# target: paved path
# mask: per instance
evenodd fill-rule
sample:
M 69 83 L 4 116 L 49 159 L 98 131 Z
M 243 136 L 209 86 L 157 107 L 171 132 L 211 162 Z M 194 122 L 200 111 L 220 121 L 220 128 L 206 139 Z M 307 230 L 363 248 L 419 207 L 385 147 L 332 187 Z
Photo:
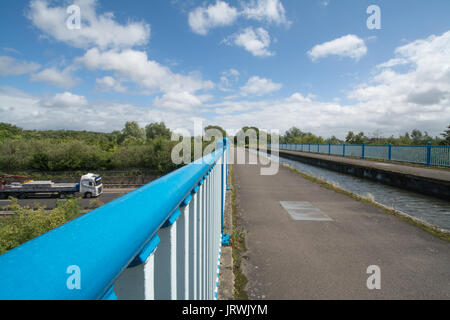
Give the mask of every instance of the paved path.
M 322 159 L 332 161 L 357 165 L 361 166 L 377 168 L 383 170 L 397 172 L 428 178 L 446 181 L 450 181 L 450 170 L 434 168 L 428 168 L 417 166 L 397 164 L 398 163 L 392 163 L 375 161 L 359 159 L 321 154 L 312 153 L 296 151 L 280 150 L 280 152 L 291 154 L 295 154 L 300 155 L 306 157 Z
M 283 167 L 276 176 L 260 176 L 260 165 L 235 165 L 235 179 L 238 213 L 247 232 L 246 239 L 248 259 L 244 266 L 248 281 L 248 291 L 250 299 L 450 299 L 450 243 L 441 240 L 375 207 L 360 202 L 311 182 Z M 308 202 L 328 216 L 333 221 L 295 221 L 280 204 L 280 201 L 295 201 Z M 367 267 L 375 264 L 381 268 L 381 290 L 368 290 L 366 284 L 368 278 Z

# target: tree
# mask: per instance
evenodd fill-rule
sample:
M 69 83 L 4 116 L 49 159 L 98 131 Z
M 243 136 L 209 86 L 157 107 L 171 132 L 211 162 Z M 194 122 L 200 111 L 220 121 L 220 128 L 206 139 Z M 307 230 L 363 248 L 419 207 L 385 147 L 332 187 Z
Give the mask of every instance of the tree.
M 353 140 L 354 142 L 355 137 L 355 133 L 354 135 L 353 131 L 349 131 L 346 137 L 346 143 L 352 143 Z
M 286 143 L 294 143 L 296 138 L 301 138 L 306 134 L 299 129 L 295 127 L 293 127 L 286 131 L 286 132 L 284 136 Z
M 440 135 L 445 139 L 444 142 L 445 144 L 450 145 L 450 124 L 445 132 Z
M 418 145 L 422 144 L 423 136 L 422 132 L 420 130 L 416 129 L 413 129 L 411 133 L 412 142 L 414 145 Z
M 332 137 L 327 139 L 326 142 L 326 143 L 333 144 L 342 144 L 342 141 L 333 135 Z
M 146 135 L 147 139 L 154 139 L 158 137 L 162 138 L 166 138 L 170 139 L 171 137 L 171 132 L 169 128 L 167 128 L 164 122 L 159 122 L 161 123 L 154 123 L 148 124 L 145 128 Z
M 143 139 L 144 137 L 144 130 L 140 128 L 139 124 L 135 121 L 127 121 L 124 128 L 122 131 L 122 132 L 125 137 L 126 140 L 126 138 L 139 139 Z
M 0 141 L 9 138 L 14 138 L 21 135 L 22 133 L 22 129 L 14 125 L 9 124 L 0 122 Z
M 347 134 L 346 141 L 346 143 L 355 144 L 361 144 L 368 141 L 368 139 L 365 135 L 364 132 L 361 132 L 356 135 L 351 131 Z

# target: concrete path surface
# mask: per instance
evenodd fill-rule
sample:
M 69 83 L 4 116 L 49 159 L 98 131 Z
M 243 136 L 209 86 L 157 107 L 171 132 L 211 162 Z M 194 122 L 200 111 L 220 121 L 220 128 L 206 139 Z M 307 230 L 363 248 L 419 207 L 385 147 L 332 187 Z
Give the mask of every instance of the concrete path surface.
M 249 280 L 247 288 L 250 299 L 450 299 L 450 244 L 371 205 L 359 202 L 347 196 L 325 188 L 306 179 L 282 166 L 275 176 L 260 176 L 260 165 L 238 165 L 234 166 L 238 214 L 246 231 L 247 258 L 244 267 L 244 272 Z M 296 220 L 281 205 L 280 201 L 301 202 L 295 218 L 310 219 L 315 213 L 332 221 Z M 367 281 L 372 274 L 367 273 L 368 266 L 379 266 L 381 273 L 381 290 L 368 290 Z

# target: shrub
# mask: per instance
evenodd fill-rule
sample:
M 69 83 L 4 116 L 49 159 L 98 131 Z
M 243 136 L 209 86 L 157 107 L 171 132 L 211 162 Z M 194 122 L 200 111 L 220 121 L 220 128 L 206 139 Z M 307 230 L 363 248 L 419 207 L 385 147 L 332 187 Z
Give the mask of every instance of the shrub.
M 40 206 L 36 209 L 26 207 L 22 207 L 18 204 L 17 199 L 11 198 L 12 203 L 8 208 L 14 212 L 13 216 L 0 219 L 0 254 L 12 249 L 67 222 L 81 215 L 81 208 L 78 199 L 70 199 L 63 202 L 58 202 L 56 209 L 46 211 L 44 206 Z

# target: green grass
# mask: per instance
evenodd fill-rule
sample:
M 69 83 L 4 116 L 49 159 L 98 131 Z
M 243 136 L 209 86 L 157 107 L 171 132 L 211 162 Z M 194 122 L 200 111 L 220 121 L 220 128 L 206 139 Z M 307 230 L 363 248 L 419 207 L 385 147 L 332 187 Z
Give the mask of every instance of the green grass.
M 326 188 L 340 193 L 348 196 L 358 201 L 372 205 L 377 207 L 381 209 L 387 213 L 395 216 L 402 220 L 422 229 L 423 230 L 445 241 L 450 242 L 450 233 L 437 227 L 428 224 L 424 222 L 409 216 L 402 212 L 388 207 L 376 202 L 370 198 L 366 198 L 343 189 L 338 186 L 323 180 L 299 171 L 287 165 L 282 165 L 287 168 L 293 172 L 300 175 L 306 179 L 318 184 Z
M 235 167 L 231 166 L 231 189 L 232 197 L 231 201 L 232 209 L 232 226 L 233 230 L 231 234 L 230 241 L 232 247 L 233 265 L 233 271 L 235 279 L 234 282 L 234 290 L 233 299 L 238 300 L 248 300 L 248 295 L 245 288 L 248 281 L 244 274 L 243 274 L 241 265 L 243 257 L 243 253 L 247 250 L 245 244 L 245 232 L 239 225 L 239 218 L 237 214 L 236 195 L 234 175 L 234 168 Z

